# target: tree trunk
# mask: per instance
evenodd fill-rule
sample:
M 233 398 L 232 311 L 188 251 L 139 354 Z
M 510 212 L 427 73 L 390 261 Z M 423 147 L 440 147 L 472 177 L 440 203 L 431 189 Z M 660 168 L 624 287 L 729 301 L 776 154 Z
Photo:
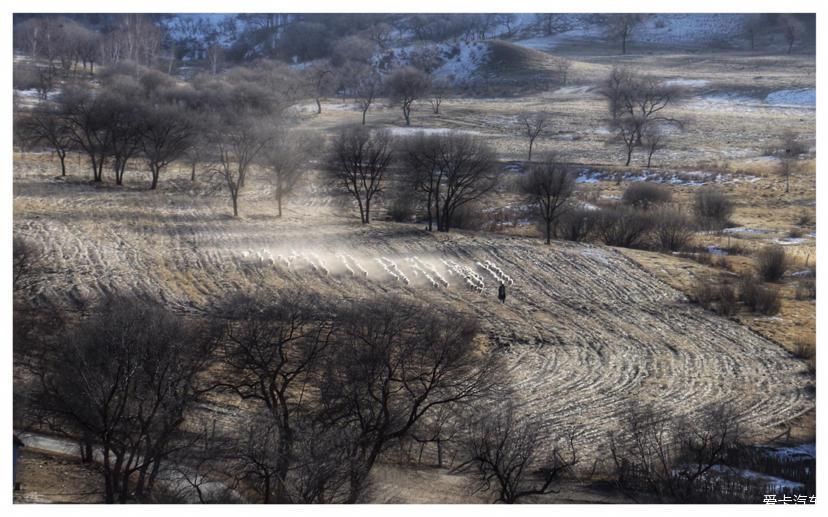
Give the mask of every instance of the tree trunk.
M 317 106 L 317 114 L 321 114 L 322 112 L 320 99 L 318 98 L 315 99 Z
M 428 229 L 429 233 L 433 230 L 432 223 L 432 194 L 429 190 L 427 200 Z
M 278 213 L 278 217 L 282 217 L 282 198 L 281 194 L 277 196 Z
M 234 217 L 238 217 L 238 211 L 237 200 L 238 194 L 234 195 L 231 195 L 233 208 L 233 215 Z
M 60 158 L 61 170 L 61 176 L 66 176 L 66 169 L 65 160 L 66 154 L 65 152 L 61 153 L 62 152 L 58 152 L 59 160 Z
M 626 44 L 627 36 L 625 33 L 622 37 L 622 55 L 625 55 L 626 53 Z
M 532 153 L 533 147 L 534 138 L 530 138 L 529 147 L 529 149 L 527 161 L 531 162 Z
M 627 148 L 627 157 L 626 161 L 625 166 L 629 166 L 631 161 L 631 157 L 634 145 L 628 145 Z
M 545 222 L 546 224 L 546 243 L 548 246 L 551 242 L 551 218 L 547 217 Z
M 406 122 L 406 126 L 410 126 L 410 105 L 405 103 L 404 103 L 402 108 L 404 117 Z
M 152 180 L 150 190 L 155 190 L 157 186 L 159 177 L 160 171 L 158 167 L 152 167 Z
M 191 163 L 191 181 L 195 181 L 196 173 L 196 162 L 194 159 Z

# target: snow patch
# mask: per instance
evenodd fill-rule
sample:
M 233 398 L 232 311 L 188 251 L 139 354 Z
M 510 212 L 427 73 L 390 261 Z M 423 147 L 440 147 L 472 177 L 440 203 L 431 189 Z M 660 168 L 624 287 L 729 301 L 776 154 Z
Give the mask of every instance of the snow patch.
M 801 89 L 781 90 L 773 92 L 767 95 L 764 102 L 771 105 L 784 106 L 811 106 L 815 107 L 816 103 L 816 92 L 814 88 Z
M 673 86 L 693 88 L 699 88 L 707 86 L 709 84 L 709 80 L 695 79 L 671 79 L 663 82 L 664 86 Z

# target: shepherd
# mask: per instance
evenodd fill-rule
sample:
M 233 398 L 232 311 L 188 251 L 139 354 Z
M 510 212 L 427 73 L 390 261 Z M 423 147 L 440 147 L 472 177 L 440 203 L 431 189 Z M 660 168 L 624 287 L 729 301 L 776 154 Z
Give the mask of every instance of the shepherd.
M 501 303 L 505 303 L 506 295 L 506 288 L 502 281 L 501 280 L 498 290 L 498 299 L 499 299 Z

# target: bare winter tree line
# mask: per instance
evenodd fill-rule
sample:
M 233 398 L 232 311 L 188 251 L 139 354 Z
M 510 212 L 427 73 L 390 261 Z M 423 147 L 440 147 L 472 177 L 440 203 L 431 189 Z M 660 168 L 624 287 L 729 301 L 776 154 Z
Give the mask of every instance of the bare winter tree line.
M 176 315 L 148 302 L 125 298 L 107 299 L 76 324 L 65 323 L 50 333 L 22 334 L 15 348 L 21 362 L 32 375 L 22 400 L 16 401 L 16 425 L 77 439 L 85 460 L 101 464 L 102 493 L 106 502 L 162 501 L 169 496 L 171 471 L 178 471 L 188 488 L 196 490 L 208 479 L 223 484 L 222 498 L 232 492 L 251 501 L 270 503 L 352 503 L 360 501 L 370 486 L 370 472 L 379 460 L 406 442 L 425 436 L 450 442 L 449 430 L 463 424 L 456 412 L 487 396 L 497 381 L 496 361 L 476 346 L 477 323 L 460 313 L 395 299 L 332 304 L 311 294 L 283 291 L 230 296 L 207 318 Z M 245 408 L 231 424 L 207 420 L 200 408 L 220 401 Z M 203 503 L 218 495 L 197 490 Z M 25 314 L 15 324 L 24 327 Z

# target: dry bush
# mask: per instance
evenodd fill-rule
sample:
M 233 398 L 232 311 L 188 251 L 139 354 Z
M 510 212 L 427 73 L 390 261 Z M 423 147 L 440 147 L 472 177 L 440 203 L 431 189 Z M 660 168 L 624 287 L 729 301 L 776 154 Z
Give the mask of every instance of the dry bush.
M 706 309 L 712 310 L 721 315 L 727 317 L 735 315 L 738 311 L 738 301 L 735 290 L 732 285 L 720 280 L 716 281 L 706 278 L 698 278 L 693 290 L 692 297 L 699 304 Z
M 720 229 L 727 226 L 734 209 L 732 201 L 723 193 L 712 188 L 704 188 L 697 191 L 694 201 L 694 212 L 701 227 L 708 229 Z
M 795 222 L 796 226 L 802 226 L 806 227 L 811 226 L 815 223 L 814 222 L 812 214 L 806 211 L 800 213 Z
M 797 358 L 805 360 L 810 360 L 815 358 L 816 353 L 815 346 L 815 341 L 812 339 L 799 339 L 794 344 L 793 353 Z
M 395 222 L 410 222 L 416 213 L 414 198 L 409 195 L 398 195 L 390 200 L 386 209 L 386 213 L 391 220 Z
M 597 221 L 601 214 L 598 210 L 583 208 L 576 208 L 563 213 L 558 221 L 557 230 L 558 236 L 566 240 L 580 242 L 588 240 L 592 235 L 596 226 Z
M 634 182 L 624 192 L 622 198 L 623 203 L 638 208 L 645 210 L 650 208 L 654 205 L 666 203 L 672 199 L 672 194 L 669 188 L 654 183 L 646 182 Z
M 653 219 L 648 215 L 628 207 L 617 207 L 619 208 L 601 210 L 596 222 L 596 232 L 606 245 L 632 248 L 638 248 L 643 247 L 653 226 Z
M 796 286 L 795 293 L 795 300 L 816 300 L 816 279 L 812 276 L 799 279 Z
M 663 251 L 680 251 L 686 248 L 692 238 L 694 232 L 689 220 L 684 214 L 675 209 L 664 208 L 658 211 L 654 216 L 655 222 L 654 235 L 656 243 Z
M 778 289 L 770 288 L 762 284 L 760 279 L 752 275 L 745 275 L 740 278 L 739 293 L 739 298 L 751 312 L 766 315 L 774 315 L 778 313 L 781 307 L 781 301 Z
M 774 245 L 763 247 L 757 254 L 756 259 L 757 270 L 762 279 L 769 282 L 774 282 L 780 280 L 786 271 L 788 264 L 788 260 L 785 249 L 782 246 Z
M 715 288 L 709 279 L 702 278 L 698 278 L 692 292 L 692 298 L 703 307 L 707 309 L 711 308 L 717 299 L 717 293 Z
M 803 231 L 801 228 L 793 227 L 791 228 L 790 228 L 787 235 L 791 238 L 798 238 L 802 237 L 803 233 Z

